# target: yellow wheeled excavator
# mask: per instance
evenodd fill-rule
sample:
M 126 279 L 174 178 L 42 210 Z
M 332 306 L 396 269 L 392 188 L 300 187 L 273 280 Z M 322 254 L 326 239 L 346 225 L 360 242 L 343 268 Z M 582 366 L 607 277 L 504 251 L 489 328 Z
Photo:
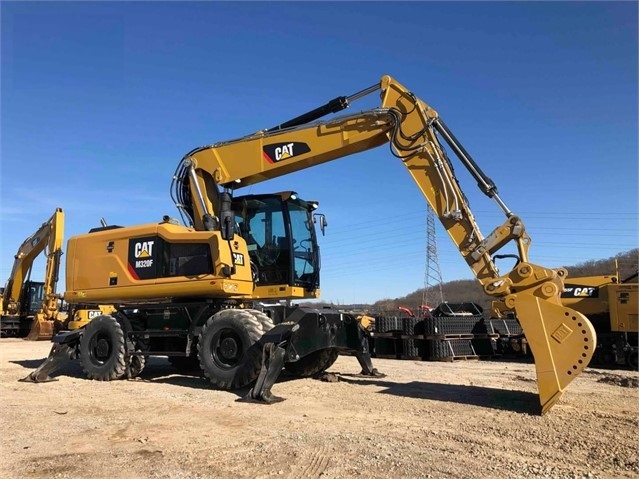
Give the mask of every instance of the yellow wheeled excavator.
M 486 293 L 516 312 L 535 359 L 541 413 L 548 411 L 591 359 L 597 341 L 589 320 L 582 314 L 562 304 L 560 299 L 567 273 L 565 269 L 550 269 L 530 262 L 528 252 L 531 240 L 522 221 L 500 198 L 494 182 L 486 176 L 441 119 L 437 112 L 390 76 L 383 76 L 378 83 L 348 97 L 340 97 L 282 124 L 239 138 L 193 149 L 181 159 L 174 175 L 171 192 L 184 224 L 165 216 L 161 222 L 135 226 L 98 228 L 68 240 L 65 300 L 73 304 L 81 302 L 113 304 L 117 312 L 97 317 L 84 328 L 56 336 L 50 358 L 28 378 L 41 381 L 64 359 L 78 357 L 89 378 L 105 380 L 138 374 L 150 354 L 193 359 L 213 385 L 227 390 L 254 384 L 247 398 L 269 402 L 275 399 L 270 390 L 283 368 L 302 377 L 323 371 L 333 363 L 340 351 L 354 351 L 364 374 L 375 375 L 368 349 L 367 333 L 354 316 L 331 309 L 288 306 L 258 309 L 253 301 L 306 299 L 319 297 L 320 258 L 314 223 L 324 229 L 326 219 L 317 213 L 318 202 L 301 200 L 294 191 L 259 195 L 236 195 L 242 188 L 387 144 L 393 156 L 405 166 Z M 452 152 L 475 179 L 481 191 L 496 202 L 506 220 L 486 236 L 481 233 L 455 175 L 448 151 Z M 345 109 L 353 102 L 377 91 L 381 97 L 381 106 L 349 115 L 324 117 Z M 508 245 L 516 251 L 517 262 L 512 270 L 500 274 L 493 255 Z
M 21 244 L 15 256 L 11 273 L 2 292 L 2 313 L 0 324 L 2 337 L 26 337 L 33 340 L 52 339 L 56 322 L 62 320 L 60 310 L 60 295 L 56 293 L 63 242 L 64 224 L 64 214 L 61 208 L 56 208 L 55 213 Z M 45 278 L 43 282 L 30 280 L 31 272 L 35 260 L 43 251 L 46 256 Z

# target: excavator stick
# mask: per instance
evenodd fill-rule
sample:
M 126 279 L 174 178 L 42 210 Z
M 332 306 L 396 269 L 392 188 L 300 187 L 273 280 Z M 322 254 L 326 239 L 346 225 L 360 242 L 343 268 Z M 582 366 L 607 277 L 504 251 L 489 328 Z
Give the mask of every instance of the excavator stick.
M 584 315 L 571 309 L 528 293 L 512 294 L 505 298 L 505 304 L 515 312 L 534 357 L 542 415 L 549 411 L 560 398 L 567 387 L 583 370 L 589 364 L 596 347 L 596 334 L 592 325 Z

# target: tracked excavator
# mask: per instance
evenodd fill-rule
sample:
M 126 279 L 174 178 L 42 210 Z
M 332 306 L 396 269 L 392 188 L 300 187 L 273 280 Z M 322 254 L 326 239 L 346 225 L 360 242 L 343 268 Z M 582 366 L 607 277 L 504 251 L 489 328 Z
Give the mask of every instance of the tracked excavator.
M 3 290 L 2 297 L 2 315 L 0 319 L 2 337 L 25 337 L 32 340 L 46 340 L 52 338 L 56 321 L 60 321 L 60 295 L 56 293 L 63 242 L 64 224 L 64 214 L 61 208 L 56 208 L 54 214 L 38 228 L 38 230 L 22 242 L 15 256 L 12 270 Z M 45 278 L 43 282 L 30 280 L 31 272 L 35 260 L 43 251 L 46 256 Z
M 126 227 L 108 226 L 68 239 L 65 300 L 71 303 L 85 302 L 115 304 L 116 313 L 100 316 L 78 330 L 57 335 L 49 358 L 26 379 L 43 382 L 66 359 L 78 357 L 89 378 L 107 380 L 138 375 L 148 355 L 161 355 L 199 366 L 213 385 L 226 390 L 253 385 L 246 398 L 270 403 L 278 399 L 270 390 L 283 368 L 301 377 L 327 370 L 341 351 L 353 351 L 366 375 L 380 374 L 372 366 L 366 332 L 354 316 L 335 310 L 290 305 L 292 301 L 319 297 L 320 259 L 315 224 L 323 231 L 327 221 L 317 211 L 318 201 L 303 201 L 293 190 L 276 194 L 236 195 L 242 188 L 387 144 L 393 157 L 405 166 L 486 293 L 516 312 L 534 355 L 541 413 L 546 413 L 587 365 L 597 344 L 592 326 L 584 315 L 562 304 L 560 299 L 567 273 L 565 269 L 551 269 L 531 263 L 528 252 L 531 241 L 522 220 L 509 209 L 499 196 L 497 188 L 455 137 L 435 110 L 390 76 L 383 76 L 379 82 L 348 97 L 340 97 L 282 124 L 239 138 L 193 149 L 179 161 L 170 190 L 184 224 L 167 216 L 157 223 Z M 506 217 L 504 222 L 486 236 L 481 233 L 455 175 L 448 151 L 452 152 Z M 379 92 L 381 106 L 348 115 L 334 115 L 358 99 Z M 517 262 L 512 270 L 500 274 L 493 255 L 508 245 L 516 251 Z M 281 307 L 254 308 L 255 301 L 267 302 L 287 300 Z

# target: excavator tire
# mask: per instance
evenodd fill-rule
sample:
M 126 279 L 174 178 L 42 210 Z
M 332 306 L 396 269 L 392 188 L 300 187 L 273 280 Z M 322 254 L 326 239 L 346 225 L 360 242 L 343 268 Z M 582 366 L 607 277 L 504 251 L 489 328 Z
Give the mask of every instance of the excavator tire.
M 219 312 L 208 319 L 201 332 L 198 339 L 198 356 L 201 368 L 204 374 L 215 387 L 226 390 L 241 388 L 248 385 L 257 378 L 261 369 L 262 349 L 259 340 L 264 332 L 261 324 L 253 311 L 238 309 L 227 309 Z
M 138 377 L 142 372 L 146 364 L 146 356 L 134 355 L 136 356 L 131 356 L 130 361 L 129 370 L 130 368 L 130 377 L 133 378 Z
M 252 309 L 247 309 L 244 311 L 250 312 L 258 321 L 263 329 L 263 333 L 267 332 L 274 327 L 273 319 L 265 313 L 261 311 Z
M 295 362 L 286 363 L 285 368 L 288 372 L 298 377 L 311 377 L 323 372 L 331 366 L 337 360 L 338 354 L 338 350 L 335 348 L 328 348 L 313 352 L 301 358 Z
M 80 341 L 80 361 L 83 369 L 89 379 L 108 381 L 118 379 L 124 376 L 126 368 L 125 363 L 125 341 L 123 329 L 114 317 L 107 315 L 95 317 L 86 327 Z

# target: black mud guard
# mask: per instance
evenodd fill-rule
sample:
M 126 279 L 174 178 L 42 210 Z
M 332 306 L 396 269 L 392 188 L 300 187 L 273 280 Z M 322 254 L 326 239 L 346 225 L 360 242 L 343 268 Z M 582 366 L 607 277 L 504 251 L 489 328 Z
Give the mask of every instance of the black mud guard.
M 64 344 L 68 345 L 73 342 L 79 342 L 80 339 L 84 332 L 84 328 L 80 328 L 75 330 L 61 331 L 54 336 L 51 341 L 56 344 Z

